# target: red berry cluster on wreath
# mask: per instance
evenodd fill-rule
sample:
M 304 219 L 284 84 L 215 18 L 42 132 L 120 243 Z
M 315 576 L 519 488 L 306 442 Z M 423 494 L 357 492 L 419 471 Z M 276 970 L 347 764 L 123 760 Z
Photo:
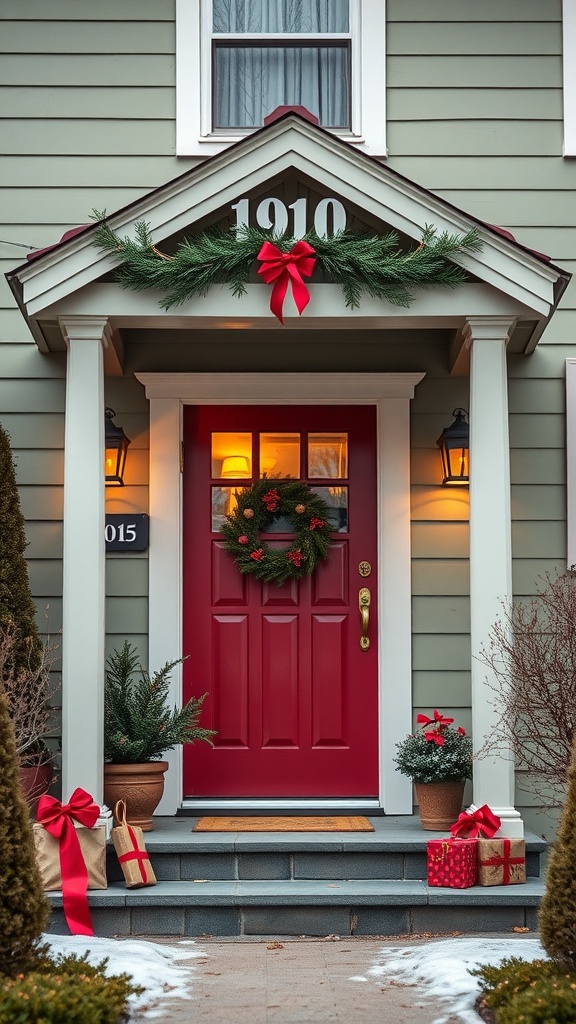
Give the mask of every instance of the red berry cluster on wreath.
M 262 496 L 262 501 L 265 505 L 266 509 L 271 512 L 275 511 L 280 501 L 280 495 L 276 489 L 272 489 Z

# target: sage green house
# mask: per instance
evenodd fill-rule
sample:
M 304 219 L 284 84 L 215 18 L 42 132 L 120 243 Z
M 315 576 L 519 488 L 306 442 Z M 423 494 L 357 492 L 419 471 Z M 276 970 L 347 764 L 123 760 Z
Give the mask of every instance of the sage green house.
M 62 633 L 62 784 L 65 797 L 79 784 L 102 799 L 103 678 L 106 653 L 130 640 L 151 668 L 187 654 L 173 674 L 173 700 L 207 691 L 206 722 L 219 731 L 215 750 L 173 751 L 160 813 L 215 807 L 361 808 L 411 815 L 413 789 L 394 766 L 395 744 L 411 731 L 416 714 L 441 708 L 482 743 L 494 724 L 489 672 L 477 658 L 504 603 L 535 594 L 538 577 L 576 562 L 574 453 L 575 310 L 570 276 L 576 251 L 576 16 L 571 0 L 437 0 L 344 0 L 251 4 L 238 0 L 101 0 L 94 8 L 67 0 L 3 0 L 2 19 L 1 239 L 0 421 L 10 434 L 27 525 L 30 576 L 41 628 Z M 226 279 L 165 309 L 162 290 L 122 288 L 115 276 L 119 256 L 95 245 L 95 209 L 122 239 L 149 225 L 156 265 L 171 261 L 179 244 L 218 229 L 256 227 L 295 237 L 332 237 L 343 227 L 364 238 L 396 232 L 401 253 L 416 253 L 426 227 L 459 237 L 475 229 L 481 245 L 453 256 L 467 275 L 459 288 L 414 285 L 409 306 L 363 292 L 355 308 L 318 262 L 311 276 L 286 259 L 269 279 L 252 267 L 243 296 L 233 294 Z M 239 574 L 218 530 L 243 486 L 295 476 L 338 509 L 339 522 L 327 564 L 281 588 Z M 522 834 L 523 822 L 541 832 L 533 797 L 515 785 L 513 765 L 505 756 L 477 760 L 470 798 L 498 810 L 509 836 Z M 457 409 L 465 409 L 470 426 L 470 486 L 444 486 L 437 440 Z M 130 439 L 122 485 L 105 478 L 105 408 Z M 270 301 L 279 278 L 287 285 L 282 322 Z M 264 538 L 261 557 L 281 542 Z

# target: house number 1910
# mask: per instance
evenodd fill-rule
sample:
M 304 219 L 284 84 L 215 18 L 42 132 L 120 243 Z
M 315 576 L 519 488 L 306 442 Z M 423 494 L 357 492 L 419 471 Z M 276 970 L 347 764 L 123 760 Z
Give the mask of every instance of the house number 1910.
M 264 230 L 272 230 L 277 235 L 282 235 L 288 232 L 295 239 L 303 238 L 308 231 L 308 197 L 301 197 L 287 207 L 281 199 L 274 197 L 263 199 L 257 206 L 255 216 L 257 225 Z M 314 230 L 319 237 L 326 237 L 344 231 L 346 227 L 346 210 L 337 198 L 329 197 L 321 200 L 316 205 L 313 218 Z M 230 208 L 236 213 L 236 231 L 249 226 L 250 210 L 250 199 L 242 198 Z M 292 223 L 289 229 L 290 219 Z

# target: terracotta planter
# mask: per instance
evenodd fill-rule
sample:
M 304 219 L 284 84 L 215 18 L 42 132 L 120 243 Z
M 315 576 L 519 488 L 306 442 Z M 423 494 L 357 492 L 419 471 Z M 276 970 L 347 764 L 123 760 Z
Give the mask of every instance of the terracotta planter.
M 126 801 L 127 820 L 129 824 L 138 825 L 144 832 L 153 830 L 152 816 L 162 796 L 164 788 L 164 774 L 168 768 L 168 761 L 156 761 L 140 764 L 104 764 L 104 801 L 113 811 L 118 800 L 122 799 Z
M 51 763 L 41 763 L 43 764 L 20 767 L 19 771 L 21 784 L 24 796 L 28 804 L 32 816 L 36 819 L 38 803 L 41 796 L 47 793 L 53 779 L 53 769 Z
M 430 783 L 414 783 L 419 807 L 422 829 L 434 831 L 446 831 L 457 819 L 462 809 L 465 782 L 456 781 L 446 781 Z

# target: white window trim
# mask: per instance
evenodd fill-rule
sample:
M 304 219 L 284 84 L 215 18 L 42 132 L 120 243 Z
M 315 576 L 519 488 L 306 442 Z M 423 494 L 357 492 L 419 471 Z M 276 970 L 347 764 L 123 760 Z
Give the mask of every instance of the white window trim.
M 563 114 L 564 132 L 563 153 L 565 157 L 576 157 L 576 0 L 563 0 L 562 7 L 563 61 Z
M 211 33 L 209 20 L 210 0 L 176 0 L 176 156 L 196 156 L 207 157 L 222 152 L 231 144 L 245 137 L 245 133 L 211 133 Z M 386 156 L 386 0 L 350 0 L 352 40 L 352 94 L 351 103 L 352 131 L 334 132 L 372 156 Z

